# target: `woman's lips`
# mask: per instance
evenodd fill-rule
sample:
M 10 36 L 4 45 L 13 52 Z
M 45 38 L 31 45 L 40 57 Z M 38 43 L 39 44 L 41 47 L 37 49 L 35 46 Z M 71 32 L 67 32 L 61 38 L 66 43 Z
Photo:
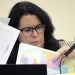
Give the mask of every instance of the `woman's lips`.
M 33 45 L 38 45 L 39 43 L 39 41 L 35 41 L 30 43 Z

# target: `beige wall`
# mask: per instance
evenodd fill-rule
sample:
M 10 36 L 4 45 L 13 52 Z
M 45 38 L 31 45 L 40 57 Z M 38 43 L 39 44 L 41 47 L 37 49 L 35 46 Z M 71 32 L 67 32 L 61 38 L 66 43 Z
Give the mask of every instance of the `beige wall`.
M 35 3 L 45 10 L 46 10 L 46 11 L 52 19 L 52 21 L 56 29 L 55 30 L 55 37 L 58 39 L 63 39 L 67 41 L 73 40 L 75 37 L 75 0 L 28 0 L 26 1 L 30 1 L 34 3 Z M 0 0 L 0 16 L 5 17 L 7 17 L 9 12 L 11 8 L 16 2 L 21 1 L 23 0 Z

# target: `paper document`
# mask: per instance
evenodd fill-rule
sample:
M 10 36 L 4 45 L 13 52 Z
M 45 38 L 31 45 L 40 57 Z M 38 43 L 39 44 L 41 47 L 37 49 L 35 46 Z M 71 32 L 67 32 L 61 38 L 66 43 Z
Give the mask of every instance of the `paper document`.
M 17 59 L 16 64 L 47 64 L 47 75 L 58 75 L 60 73 L 60 69 L 61 69 L 61 73 L 65 75 L 66 74 L 72 73 L 70 74 L 75 73 L 75 56 L 74 58 L 75 55 L 73 55 L 73 60 L 72 57 L 66 59 L 69 61 L 65 62 L 67 63 L 61 64 L 61 67 L 59 66 L 60 62 L 59 58 L 57 61 L 53 62 L 51 62 L 52 57 L 58 54 L 59 53 L 49 50 L 45 49 L 30 45 L 23 43 L 22 42 L 19 46 L 19 49 Z M 73 54 L 75 52 L 73 49 Z
M 10 20 L 10 18 L 8 18 L 0 17 L 0 21 L 6 24 L 7 26 Z
M 56 54 L 58 54 L 56 52 L 49 50 L 48 50 L 34 46 L 22 43 L 21 43 L 19 47 L 19 49 L 17 59 L 16 64 L 47 64 L 47 67 L 48 75 L 51 74 L 59 74 L 59 69 L 58 62 L 51 62 L 52 57 Z
M 6 64 L 6 63 L 11 52 L 17 38 L 19 34 L 19 30 L 16 29 L 12 27 L 7 25 L 7 24 L 0 22 L 0 64 Z

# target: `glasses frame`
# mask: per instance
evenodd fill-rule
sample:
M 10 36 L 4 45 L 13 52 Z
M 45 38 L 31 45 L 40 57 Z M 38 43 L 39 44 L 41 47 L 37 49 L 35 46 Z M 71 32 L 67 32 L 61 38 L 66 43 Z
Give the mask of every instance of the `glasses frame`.
M 33 28 L 34 27 L 26 27 L 22 29 L 19 29 L 23 34 L 24 30 L 24 29 L 29 28 L 31 28 L 32 32 L 31 30 L 31 34 L 32 34 L 34 30 L 38 33 L 39 33 L 37 28 L 39 28 L 39 26 L 44 26 L 42 27 L 44 32 L 45 28 L 45 24 L 38 24 L 38 25 Z

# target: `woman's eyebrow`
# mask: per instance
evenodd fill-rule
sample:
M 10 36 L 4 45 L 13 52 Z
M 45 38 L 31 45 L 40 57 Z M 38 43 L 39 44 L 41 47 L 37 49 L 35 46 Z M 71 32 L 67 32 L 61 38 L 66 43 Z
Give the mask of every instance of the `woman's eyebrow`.
M 23 27 L 26 28 L 34 28 L 40 25 L 42 25 L 42 23 L 38 24 L 34 27 L 32 26 Z

